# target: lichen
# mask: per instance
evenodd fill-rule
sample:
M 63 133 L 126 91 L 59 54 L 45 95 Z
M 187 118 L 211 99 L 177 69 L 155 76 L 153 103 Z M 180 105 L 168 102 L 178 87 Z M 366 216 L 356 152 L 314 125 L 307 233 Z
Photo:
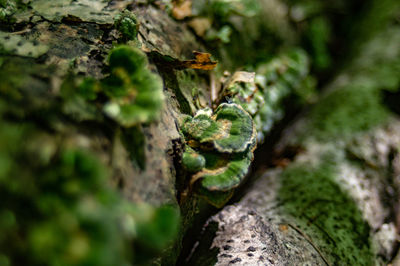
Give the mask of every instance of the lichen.
M 0 52 L 16 55 L 36 58 L 46 53 L 50 48 L 46 45 L 31 41 L 24 37 L 20 35 L 16 35 L 11 33 L 5 32 L 0 31 Z
M 285 169 L 281 175 L 281 187 L 279 191 L 279 196 L 286 214 L 295 219 L 296 223 L 295 226 L 299 227 L 321 251 L 330 264 L 335 265 L 373 265 L 373 258 L 368 225 L 363 219 L 360 211 L 353 200 L 342 190 L 335 177 L 336 173 L 335 160 L 329 159 L 333 156 L 327 156 L 319 166 L 313 167 L 306 163 L 296 163 Z
M 118 10 L 109 8 L 109 0 L 80 0 L 76 1 L 66 0 L 55 0 L 51 1 L 43 0 L 35 0 L 30 3 L 31 8 L 44 18 L 48 20 L 56 22 L 60 22 L 63 18 L 67 17 L 71 17 L 82 21 L 90 22 L 94 22 L 100 24 L 113 24 L 113 17 L 118 14 Z

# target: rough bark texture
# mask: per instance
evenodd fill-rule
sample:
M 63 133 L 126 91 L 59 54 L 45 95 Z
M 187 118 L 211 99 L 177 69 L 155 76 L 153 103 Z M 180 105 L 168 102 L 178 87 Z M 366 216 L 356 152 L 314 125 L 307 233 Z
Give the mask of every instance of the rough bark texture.
M 0 97 L 11 106 L 4 113 L 4 122 L 18 124 L 31 123 L 39 137 L 33 141 L 43 145 L 35 149 L 50 162 L 63 147 L 86 150 L 98 160 L 110 175 L 111 186 L 120 190 L 125 198 L 135 204 L 146 203 L 156 207 L 169 204 L 181 210 L 181 231 L 177 240 L 166 248 L 162 256 L 158 253 L 151 258 L 153 264 L 174 265 L 182 247 L 183 236 L 195 221 L 205 203 L 194 194 L 189 186 L 190 176 L 182 167 L 181 157 L 186 141 L 179 129 L 183 116 L 195 114 L 198 109 L 213 105 L 212 95 L 227 77 L 223 72 L 241 70 L 245 64 L 248 71 L 264 72 L 264 78 L 271 75 L 262 64 L 278 57 L 275 76 L 283 75 L 288 68 L 287 57 L 279 58 L 280 50 L 299 46 L 304 24 L 291 17 L 287 4 L 277 0 L 262 1 L 257 15 L 248 17 L 235 15 L 221 22 L 216 14 L 209 14 L 217 29 L 225 24 L 234 29 L 229 44 L 221 45 L 221 39 L 204 40 L 205 36 L 188 27 L 193 21 L 178 21 L 169 16 L 161 0 L 151 4 L 146 1 L 101 1 L 87 0 L 75 1 L 59 0 L 55 1 L 34 0 L 24 1 L 24 7 L 18 11 L 0 10 L 7 14 L 0 32 Z M 305 113 L 297 123 L 284 132 L 283 138 L 276 148 L 279 164 L 285 166 L 266 170 L 247 190 L 246 195 L 235 205 L 226 207 L 208 221 L 201 239 L 185 262 L 197 265 L 301 265 L 367 265 L 390 261 L 396 251 L 396 239 L 400 225 L 400 120 L 379 109 L 371 115 L 371 120 L 379 120 L 382 113 L 390 117 L 387 122 L 374 124 L 370 129 L 329 139 L 307 138 L 308 130 L 319 127 L 308 123 L 325 117 Z M 85 104 L 71 100 L 63 94 L 66 87 L 75 88 L 87 76 L 100 79 L 108 75 L 107 55 L 116 43 L 125 43 L 146 53 L 151 71 L 162 77 L 165 99 L 159 120 L 127 128 L 120 125 L 95 108 L 89 110 Z M 399 82 L 397 77 L 386 80 L 386 74 L 365 66 L 383 64 L 391 74 L 398 70 L 399 35 L 398 24 L 386 31 L 372 48 L 326 88 L 327 93 L 339 87 L 368 81 L 374 93 L 380 89 L 397 89 Z M 264 100 L 270 108 L 271 122 L 263 134 L 267 136 L 273 126 L 284 117 L 285 109 L 294 109 L 281 101 L 297 93 L 296 100 L 303 94 L 301 105 L 296 101 L 296 108 L 310 102 L 304 81 L 308 76 L 309 65 L 306 57 L 304 68 L 289 74 L 280 80 L 265 81 L 270 98 Z M 194 51 L 207 52 L 210 48 L 219 60 L 217 71 L 176 69 L 170 60 L 192 60 Z M 115 17 L 125 9 L 132 11 L 139 22 L 137 40 L 124 41 L 114 22 Z M 372 105 L 360 108 L 377 107 L 372 99 Z M 357 68 L 367 73 L 358 75 Z M 100 99 L 96 106 L 103 104 L 104 99 Z M 387 45 L 386 54 L 380 51 Z

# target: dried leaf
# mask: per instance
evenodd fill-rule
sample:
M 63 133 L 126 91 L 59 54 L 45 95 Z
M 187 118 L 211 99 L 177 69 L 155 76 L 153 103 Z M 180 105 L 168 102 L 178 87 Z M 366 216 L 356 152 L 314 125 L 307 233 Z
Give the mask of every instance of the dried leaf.
M 172 9 L 172 16 L 177 19 L 180 20 L 181 20 L 192 15 L 192 4 L 191 0 L 185 0 L 185 1 L 178 3 L 179 2 L 174 2 L 174 5 Z
M 254 83 L 255 81 L 255 72 L 237 71 L 236 71 L 228 81 L 225 87 L 225 88 L 229 88 L 231 86 L 235 83 L 243 82 L 246 83 Z
M 255 72 L 237 71 L 230 77 L 224 83 L 223 89 L 220 96 L 220 99 L 222 99 L 226 96 L 231 96 L 238 93 L 238 91 L 231 89 L 233 88 L 235 84 L 244 83 L 248 83 L 253 85 L 252 87 L 256 88 L 255 83 Z
M 201 37 L 205 36 L 205 34 L 210 27 L 211 27 L 212 23 L 211 19 L 209 18 L 196 17 L 196 18 L 191 19 L 188 23 L 189 27 L 190 27 L 195 31 L 196 35 L 200 36 Z
M 217 64 L 217 62 L 210 59 L 211 54 L 194 51 L 193 52 L 194 56 L 195 54 L 196 59 L 192 60 L 186 60 L 181 62 L 182 67 L 187 68 L 197 69 L 206 70 L 211 70 L 215 68 Z
M 211 70 L 215 68 L 217 64 L 217 61 L 210 61 L 211 54 L 194 51 L 195 59 L 182 61 L 169 55 L 165 55 L 160 53 L 156 51 L 151 51 L 150 54 L 155 63 L 160 65 L 164 67 L 180 70 L 188 68 L 206 70 Z

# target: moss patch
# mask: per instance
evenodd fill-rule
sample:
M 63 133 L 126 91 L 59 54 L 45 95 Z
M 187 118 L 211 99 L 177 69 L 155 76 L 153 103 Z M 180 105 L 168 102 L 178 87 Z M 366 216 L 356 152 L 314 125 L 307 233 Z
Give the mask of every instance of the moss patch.
M 381 96 L 379 91 L 370 87 L 364 87 L 350 86 L 334 91 L 321 100 L 313 109 L 311 115 L 311 130 L 314 136 L 322 140 L 345 137 L 355 133 L 367 130 L 385 121 L 389 113 L 385 107 L 381 103 Z
M 347 194 L 343 192 L 335 180 L 335 169 L 334 164 L 326 161 L 318 167 L 312 168 L 306 164 L 295 164 L 288 168 L 282 173 L 281 178 L 282 185 L 279 191 L 279 196 L 282 200 L 284 209 L 296 222 L 296 226 L 300 228 L 304 233 L 310 237 L 312 241 L 321 251 L 326 259 L 333 265 L 373 265 L 373 257 L 369 237 L 369 226 L 362 218 L 361 214 L 354 202 Z

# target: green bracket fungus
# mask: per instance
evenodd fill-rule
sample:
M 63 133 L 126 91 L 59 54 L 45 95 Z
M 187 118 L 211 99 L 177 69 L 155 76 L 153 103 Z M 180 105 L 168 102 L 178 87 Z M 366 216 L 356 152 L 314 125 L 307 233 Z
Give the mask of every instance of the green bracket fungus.
M 256 72 L 237 71 L 231 77 L 227 79 L 220 94 L 220 99 L 229 98 L 233 102 L 243 107 L 253 118 L 258 135 L 258 141 L 262 142 L 265 134 L 269 132 L 276 121 L 282 118 L 284 111 L 282 106 L 282 100 L 290 94 L 295 94 L 300 101 L 309 101 L 314 94 L 314 90 L 315 82 L 308 76 L 309 66 L 309 61 L 307 55 L 301 50 L 293 50 L 270 60 L 269 62 L 258 65 Z
M 188 146 L 186 146 L 186 149 L 184 153 L 183 152 L 182 161 L 183 165 L 188 172 L 197 172 L 201 170 L 205 167 L 205 158 L 200 154 L 196 152 Z
M 110 52 L 109 61 L 111 74 L 99 82 L 90 78 L 85 79 L 81 84 L 78 90 L 78 94 L 86 100 L 95 100 L 99 93 L 107 95 L 108 100 L 103 107 L 103 112 L 108 116 L 124 127 L 132 127 L 142 123 L 146 123 L 158 119 L 163 105 L 164 96 L 162 91 L 163 87 L 162 82 L 160 77 L 150 71 L 147 67 L 148 63 L 146 55 L 139 49 L 125 45 L 122 45 L 115 48 Z
M 147 60 L 146 55 L 138 49 L 127 46 L 119 46 L 111 51 L 109 59 L 111 74 L 102 81 L 102 88 L 110 100 L 103 108 L 104 112 L 124 127 L 130 127 L 138 124 L 156 120 L 159 116 L 162 107 L 163 97 L 162 89 L 163 87 L 161 78 L 151 72 L 147 67 Z
M 193 118 L 189 117 L 186 118 L 182 127 L 183 132 L 191 139 L 197 142 L 201 145 L 211 144 L 216 151 L 223 153 L 234 153 L 246 151 L 252 144 L 255 138 L 256 132 L 251 116 L 239 105 L 235 104 L 222 103 L 216 110 L 214 115 L 211 116 L 211 110 L 207 108 L 198 112 Z
M 139 25 L 138 21 L 135 15 L 131 12 L 127 10 L 124 10 L 124 11 L 115 17 L 115 25 L 117 29 L 121 32 L 124 41 L 135 40 L 138 33 Z
M 231 153 L 236 152 L 243 152 L 247 150 L 250 146 L 253 146 L 256 136 L 256 130 L 253 124 L 253 121 L 251 117 L 240 105 L 223 103 L 217 108 L 216 112 L 216 116 L 215 120 L 220 123 L 225 132 L 229 131 L 228 135 L 224 134 L 222 136 L 218 136 L 213 142 L 216 149 L 220 152 Z
M 205 198 L 212 204 L 216 206 L 220 206 L 228 200 L 232 195 L 232 189 L 238 186 L 247 173 L 248 169 L 253 158 L 253 154 L 256 144 L 256 132 L 252 118 L 240 105 L 233 103 L 221 103 L 213 114 L 210 108 L 206 108 L 198 111 L 194 117 L 186 117 L 183 121 L 181 128 L 187 143 L 186 148 L 181 161 L 188 172 L 193 174 L 190 183 L 191 185 L 200 184 L 197 188 L 197 193 Z
M 241 154 L 234 156 L 226 161 L 226 159 L 218 160 L 213 163 L 218 164 L 225 161 L 226 164 L 216 168 L 212 169 L 204 169 L 193 176 L 193 180 L 202 179 L 201 184 L 202 187 L 210 191 L 220 191 L 225 192 L 230 190 L 238 186 L 243 179 L 247 173 L 250 165 L 253 158 L 253 152 L 252 150 L 245 154 Z
M 222 99 L 227 97 L 231 98 L 233 102 L 238 104 L 242 106 L 250 115 L 255 116 L 265 103 L 264 98 L 262 92 L 258 87 L 255 82 L 256 73 L 254 72 L 237 71 L 226 81 L 224 86 L 221 92 L 220 98 Z

